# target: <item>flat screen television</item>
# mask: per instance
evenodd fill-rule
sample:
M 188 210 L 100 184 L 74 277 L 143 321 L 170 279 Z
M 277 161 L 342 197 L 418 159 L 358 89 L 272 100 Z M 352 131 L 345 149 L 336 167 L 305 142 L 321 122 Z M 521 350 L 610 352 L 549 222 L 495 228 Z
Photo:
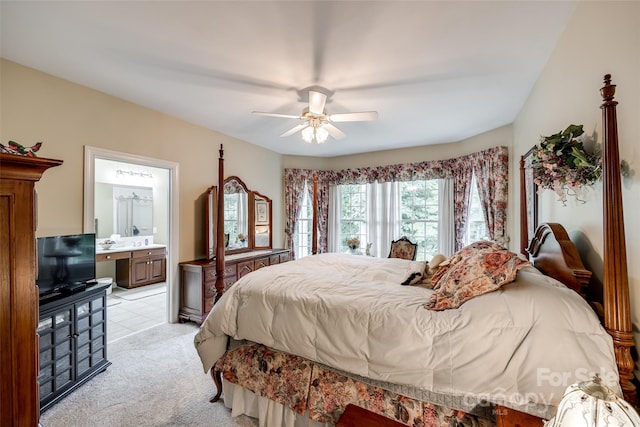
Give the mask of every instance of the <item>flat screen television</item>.
M 53 294 L 71 292 L 84 288 L 88 282 L 95 280 L 96 263 L 95 258 L 96 246 L 94 233 L 44 237 L 37 238 L 38 274 L 36 282 L 39 288 L 40 298 Z

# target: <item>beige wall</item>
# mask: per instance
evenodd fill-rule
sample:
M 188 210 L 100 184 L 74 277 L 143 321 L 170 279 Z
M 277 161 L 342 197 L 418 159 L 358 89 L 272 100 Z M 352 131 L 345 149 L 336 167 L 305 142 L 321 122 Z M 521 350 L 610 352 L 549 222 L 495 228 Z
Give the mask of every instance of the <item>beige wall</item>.
M 284 168 L 299 168 L 337 170 L 369 166 L 379 166 L 435 160 L 444 160 L 498 146 L 512 147 L 512 127 L 508 125 L 461 141 L 447 144 L 429 145 L 419 147 L 380 151 L 361 154 L 328 158 L 316 158 L 296 156 L 284 156 Z
M 236 175 L 242 178 L 248 187 L 271 197 L 275 206 L 282 206 L 282 156 L 271 151 L 101 93 L 2 59 L 1 78 L 2 127 L 0 133 L 1 141 L 15 140 L 25 145 L 38 141 L 44 141 L 38 156 L 65 160 L 64 164 L 47 172 L 37 186 L 39 199 L 38 236 L 81 232 L 83 221 L 83 149 L 85 145 L 175 162 L 179 164 L 180 223 L 180 260 L 187 260 L 203 254 L 204 250 L 194 244 L 194 233 L 202 233 L 203 225 L 194 223 L 199 207 L 195 204 L 202 193 L 217 182 L 218 149 L 221 143 L 225 146 L 225 176 Z M 276 216 L 274 224 L 274 245 L 281 246 L 283 231 L 281 218 Z M 260 167 L 249 166 L 246 159 L 254 156 L 263 160 Z
M 38 197 L 38 236 L 83 232 L 83 166 L 85 145 L 179 163 L 179 253 L 170 271 L 175 276 L 177 261 L 189 260 L 205 254 L 200 240 L 194 237 L 203 233 L 201 195 L 208 187 L 217 183 L 218 148 L 223 143 L 225 150 L 225 176 L 236 175 L 242 178 L 249 188 L 271 197 L 275 208 L 283 205 L 282 156 L 271 151 L 101 93 L 3 59 L 0 66 L 1 116 L 0 138 L 4 144 L 11 139 L 28 146 L 37 141 L 44 141 L 38 156 L 65 160 L 64 164 L 48 171 L 37 185 Z M 273 245 L 280 248 L 284 244 L 282 215 L 277 215 L 274 209 Z M 260 158 L 260 168 L 247 162 L 251 158 Z
M 608 2 L 580 2 L 574 14 L 529 98 L 514 124 L 514 151 L 519 157 L 537 142 L 540 135 L 549 135 L 561 130 L 571 123 L 583 124 L 587 134 L 596 133 L 599 142 L 602 136 L 601 99 L 599 90 L 603 84 L 603 74 L 611 73 L 617 88 L 616 98 L 619 103 L 617 112 L 621 159 L 627 160 L 635 171 L 633 177 L 623 180 L 623 199 L 625 214 L 626 241 L 628 256 L 632 318 L 636 331 L 640 321 L 640 222 L 634 222 L 640 209 L 640 151 L 640 2 Z M 542 193 L 539 217 L 541 221 L 559 222 L 565 225 L 572 239 L 579 244 L 583 260 L 598 278 L 602 279 L 603 227 L 602 184 L 598 184 L 589 189 L 584 205 L 571 199 L 564 207 L 549 190 Z M 512 236 L 518 241 L 517 221 L 512 221 Z M 511 211 L 511 218 L 516 218 L 517 212 Z M 512 156 L 512 170 L 517 167 Z M 640 335 L 636 334 L 636 343 L 640 342 Z

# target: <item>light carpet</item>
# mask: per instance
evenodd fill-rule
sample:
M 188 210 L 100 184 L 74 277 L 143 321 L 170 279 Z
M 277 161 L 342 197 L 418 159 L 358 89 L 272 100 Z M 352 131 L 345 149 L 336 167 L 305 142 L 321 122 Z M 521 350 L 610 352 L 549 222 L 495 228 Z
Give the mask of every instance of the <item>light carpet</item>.
M 42 427 L 103 426 L 199 426 L 244 427 L 257 425 L 256 420 L 243 416 L 233 418 L 222 402 L 212 403 L 208 401 L 216 389 L 210 376 L 204 373 L 193 344 L 193 338 L 197 330 L 195 324 L 164 324 L 108 344 L 108 359 L 113 365 L 41 415 Z

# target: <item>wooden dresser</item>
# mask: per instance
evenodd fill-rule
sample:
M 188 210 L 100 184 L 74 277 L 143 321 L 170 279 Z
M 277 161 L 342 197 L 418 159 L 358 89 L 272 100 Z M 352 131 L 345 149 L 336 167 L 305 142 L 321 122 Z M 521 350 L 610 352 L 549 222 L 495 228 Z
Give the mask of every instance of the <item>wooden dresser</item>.
M 0 423 L 4 426 L 37 426 L 39 421 L 38 355 L 39 349 L 37 333 L 39 297 L 36 284 L 36 240 L 35 235 L 37 212 L 35 193 L 35 184 L 47 169 L 62 164 L 61 160 L 44 159 L 1 153 L 0 158 L 0 361 Z
M 215 285 L 216 279 L 216 270 L 215 260 L 197 260 L 179 263 L 180 275 L 180 304 L 179 319 L 193 321 L 199 324 L 204 320 L 213 306 L 217 293 Z M 288 249 L 270 249 L 268 250 L 260 250 L 225 256 L 225 272 L 224 276 L 225 290 L 234 284 L 238 279 L 251 272 L 260 268 L 289 261 L 290 257 Z

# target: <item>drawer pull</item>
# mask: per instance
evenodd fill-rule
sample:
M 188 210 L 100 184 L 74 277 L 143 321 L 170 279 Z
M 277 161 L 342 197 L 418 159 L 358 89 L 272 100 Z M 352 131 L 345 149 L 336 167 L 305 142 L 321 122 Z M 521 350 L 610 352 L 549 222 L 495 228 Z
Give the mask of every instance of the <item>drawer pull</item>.
M 107 255 L 106 258 L 107 259 L 111 259 L 111 255 Z

